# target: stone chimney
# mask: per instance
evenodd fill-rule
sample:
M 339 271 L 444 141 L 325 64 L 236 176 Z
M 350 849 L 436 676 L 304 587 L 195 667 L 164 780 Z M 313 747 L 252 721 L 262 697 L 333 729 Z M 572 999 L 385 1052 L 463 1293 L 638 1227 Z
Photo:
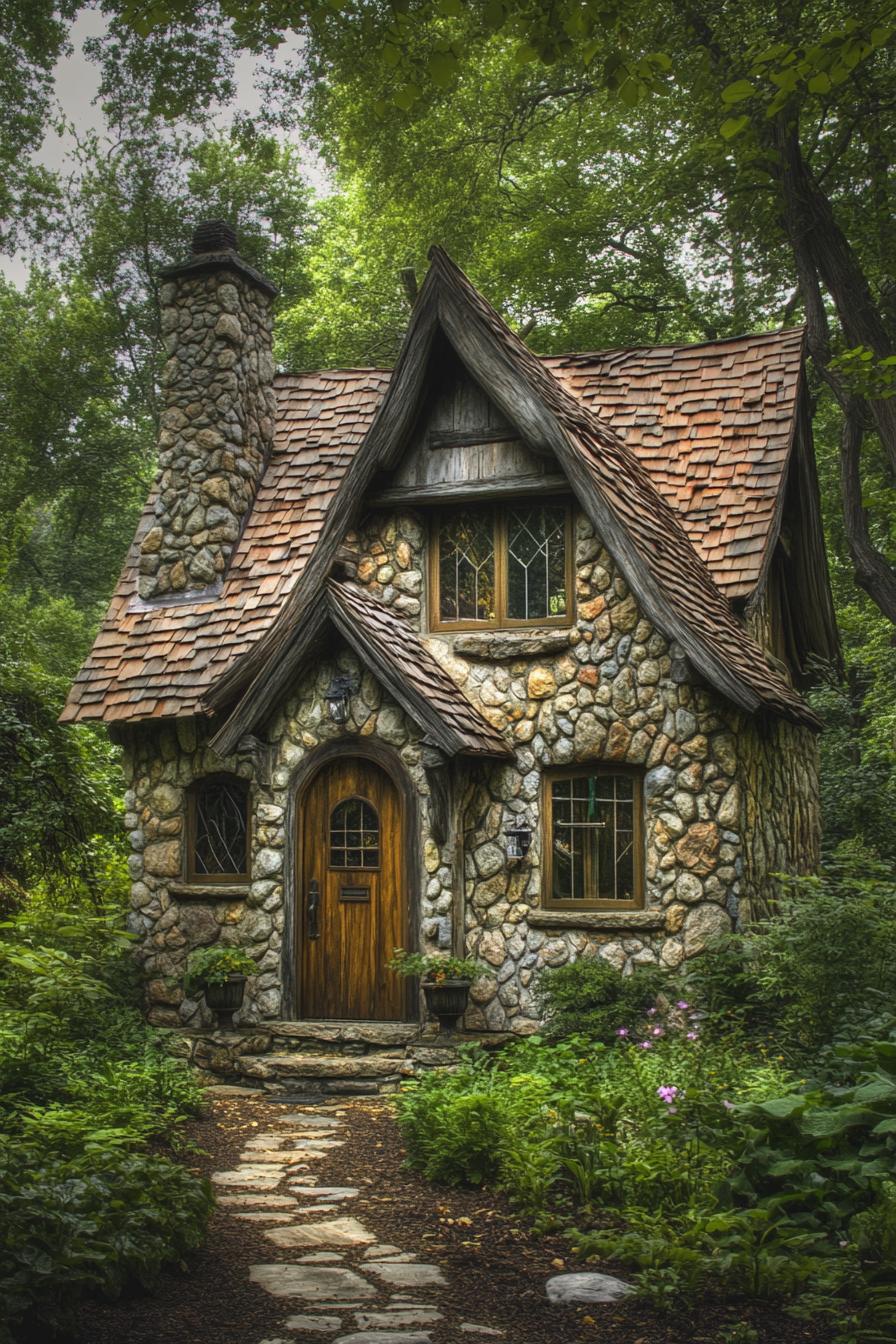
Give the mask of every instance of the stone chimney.
M 141 599 L 166 599 L 213 588 L 225 573 L 273 444 L 274 410 L 271 303 L 277 289 L 238 256 L 234 230 L 224 222 L 201 222 L 194 232 L 191 259 L 162 270 L 162 331 L 168 358 L 163 371 L 158 493 L 155 522 L 141 543 L 139 589 Z

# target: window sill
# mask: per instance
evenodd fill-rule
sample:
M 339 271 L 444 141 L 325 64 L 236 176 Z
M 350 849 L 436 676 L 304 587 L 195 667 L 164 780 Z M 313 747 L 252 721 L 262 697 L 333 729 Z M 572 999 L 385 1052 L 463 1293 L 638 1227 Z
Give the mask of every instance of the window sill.
M 667 920 L 663 910 L 588 910 L 578 911 L 537 909 L 529 914 L 527 922 L 531 927 L 549 929 L 638 930 L 663 929 Z
M 457 633 L 454 639 L 453 652 L 458 655 L 497 661 L 566 651 L 569 647 L 571 626 L 567 624 L 559 628 L 526 630 L 494 629 L 486 631 Z M 444 628 L 432 633 L 443 635 L 452 633 Z
M 195 900 L 199 901 L 245 899 L 249 894 L 250 885 L 248 881 L 241 883 L 223 883 L 217 884 L 209 883 L 203 884 L 199 882 L 191 883 L 173 883 L 168 886 L 169 895 L 176 897 L 181 900 Z

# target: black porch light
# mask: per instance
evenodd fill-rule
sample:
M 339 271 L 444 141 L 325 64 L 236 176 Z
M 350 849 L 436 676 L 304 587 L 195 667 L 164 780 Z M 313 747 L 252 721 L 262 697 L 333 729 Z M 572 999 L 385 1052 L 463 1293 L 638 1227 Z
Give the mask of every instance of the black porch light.
M 331 721 L 337 724 L 343 724 L 348 720 L 350 698 L 356 688 L 353 678 L 346 674 L 335 674 L 325 694 L 328 714 Z
M 532 830 L 526 821 L 522 821 L 505 829 L 504 834 L 507 840 L 506 851 L 509 860 L 517 860 L 524 859 L 529 851 L 532 839 Z

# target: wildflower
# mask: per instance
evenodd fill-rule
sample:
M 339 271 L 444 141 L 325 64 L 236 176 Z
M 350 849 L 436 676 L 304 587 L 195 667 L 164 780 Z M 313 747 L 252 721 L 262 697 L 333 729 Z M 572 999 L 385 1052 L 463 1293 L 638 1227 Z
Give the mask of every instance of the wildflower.
M 731 1111 L 735 1108 L 733 1103 L 726 1099 L 722 1099 L 722 1105 L 726 1110 Z
M 657 1087 L 657 1094 L 667 1105 L 671 1105 L 678 1096 L 679 1090 L 675 1084 Z
M 652 1007 L 647 1010 L 647 1016 L 650 1017 L 656 1016 L 658 1010 L 654 1007 Z
M 654 1037 L 661 1037 L 665 1034 L 664 1029 L 660 1026 L 652 1027 L 651 1034 Z
M 626 1027 L 621 1027 L 616 1030 L 616 1035 L 621 1038 L 626 1038 L 629 1034 L 629 1029 Z
M 677 1001 L 676 1006 L 678 1009 L 683 1011 L 689 1009 L 689 1004 L 685 1001 Z
M 686 1033 L 686 1039 L 690 1040 L 694 1040 L 698 1039 L 698 1032 L 694 1031 L 690 1031 Z
M 639 1048 L 644 1050 L 648 1050 L 652 1049 L 652 1042 L 648 1040 L 639 1042 Z

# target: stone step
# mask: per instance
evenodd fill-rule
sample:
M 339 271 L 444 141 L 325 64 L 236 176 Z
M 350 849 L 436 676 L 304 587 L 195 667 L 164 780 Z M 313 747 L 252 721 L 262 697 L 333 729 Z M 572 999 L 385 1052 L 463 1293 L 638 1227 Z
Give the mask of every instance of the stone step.
M 349 1056 L 339 1054 L 275 1053 L 258 1056 L 243 1055 L 234 1060 L 234 1067 L 243 1076 L 260 1082 L 269 1090 L 284 1090 L 291 1093 L 328 1092 L 347 1094 L 371 1094 L 383 1090 L 393 1090 L 411 1071 L 405 1060 L 404 1050 L 389 1055 Z
M 405 1046 L 421 1039 L 421 1029 L 418 1023 L 402 1022 L 303 1021 L 275 1023 L 268 1025 L 274 1049 L 296 1049 L 304 1053 L 345 1053 L 349 1055 L 369 1054 Z

